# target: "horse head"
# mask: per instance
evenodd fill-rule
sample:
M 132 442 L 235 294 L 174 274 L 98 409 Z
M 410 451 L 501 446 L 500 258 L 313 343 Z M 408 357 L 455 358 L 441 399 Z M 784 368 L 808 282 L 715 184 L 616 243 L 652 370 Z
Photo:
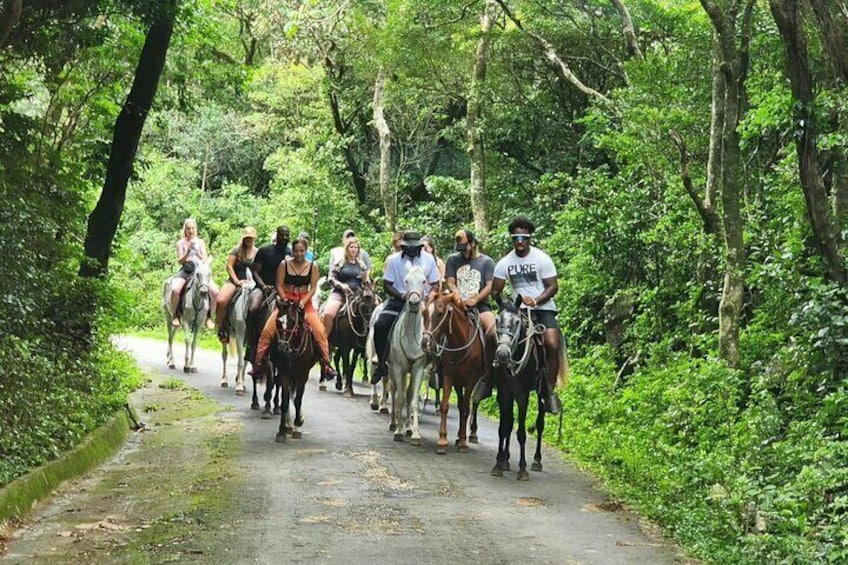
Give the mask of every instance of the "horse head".
M 413 266 L 404 278 L 404 285 L 407 290 L 407 306 L 410 312 L 418 313 L 421 309 L 421 305 L 424 295 L 424 290 L 425 278 L 423 270 L 418 266 Z
M 508 301 L 504 303 L 496 318 L 496 326 L 497 341 L 495 355 L 495 366 L 508 366 L 512 360 L 514 352 L 520 340 L 519 336 L 522 326 L 522 317 L 517 304 L 520 300 L 520 296 L 514 303 Z
M 367 325 L 371 317 L 379 302 L 374 289 L 373 283 L 364 283 L 360 289 L 351 300 L 351 304 L 354 309 L 355 315 L 363 319 Z
M 211 272 L 208 265 L 202 261 L 196 264 L 196 268 L 194 274 L 195 279 L 198 290 L 204 296 L 209 293 L 211 278 Z

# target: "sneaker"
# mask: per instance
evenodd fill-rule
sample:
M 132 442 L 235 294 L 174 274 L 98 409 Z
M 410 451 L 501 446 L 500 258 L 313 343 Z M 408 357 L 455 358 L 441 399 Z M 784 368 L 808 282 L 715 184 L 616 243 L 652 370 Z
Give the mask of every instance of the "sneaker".
M 560 400 L 557 394 L 554 392 L 549 394 L 546 405 L 546 412 L 553 414 L 559 414 L 562 410 L 562 405 Z
M 179 317 L 174 317 L 172 320 L 171 325 L 176 328 L 179 328 L 181 324 L 181 321 Z
M 493 387 L 491 383 L 488 379 L 480 378 L 475 385 L 471 394 L 471 399 L 473 403 L 478 403 L 491 396 Z

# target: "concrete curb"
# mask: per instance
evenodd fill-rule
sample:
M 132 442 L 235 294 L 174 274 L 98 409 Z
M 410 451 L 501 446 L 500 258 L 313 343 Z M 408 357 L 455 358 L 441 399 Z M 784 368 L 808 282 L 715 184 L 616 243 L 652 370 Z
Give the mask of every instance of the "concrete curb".
M 50 496 L 55 489 L 65 481 L 79 476 L 95 468 L 117 452 L 124 442 L 131 428 L 130 418 L 136 419 L 135 415 L 129 413 L 126 407 L 117 412 L 105 423 L 86 437 L 78 446 L 63 454 L 59 458 L 33 470 L 0 489 L 0 526 L 7 520 L 22 520 L 38 502 Z

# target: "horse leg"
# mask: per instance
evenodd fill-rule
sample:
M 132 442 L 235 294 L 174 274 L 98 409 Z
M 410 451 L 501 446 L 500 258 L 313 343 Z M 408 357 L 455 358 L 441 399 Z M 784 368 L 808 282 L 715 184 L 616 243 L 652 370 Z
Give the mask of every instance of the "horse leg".
M 457 387 L 457 391 L 459 412 L 459 424 L 457 442 L 458 449 L 460 453 L 468 453 L 469 451 L 467 436 L 467 425 L 470 409 L 470 389 L 464 389 L 461 387 Z
M 282 379 L 281 406 L 282 404 L 280 423 L 278 431 L 275 438 L 275 442 L 280 443 L 284 443 L 286 440 L 286 418 L 288 414 L 289 398 L 289 385 L 286 381 L 286 377 Z
M 276 380 L 274 387 L 274 407 L 273 411 L 274 415 L 278 415 L 282 413 L 282 404 L 281 400 L 282 394 L 282 385 L 280 380 Z M 281 379 L 281 375 L 276 378 Z
M 468 439 L 469 443 L 478 444 L 478 436 L 477 431 L 478 429 L 477 416 L 479 404 L 478 402 L 471 402 L 470 423 L 470 433 Z M 469 391 L 468 395 L 470 400 L 471 395 Z M 473 386 L 472 388 L 467 390 L 473 390 Z
M 536 450 L 534 456 L 534 460 L 531 466 L 532 471 L 543 471 L 541 448 L 545 422 L 545 412 L 541 409 L 537 411 L 536 426 Z
M 272 414 L 271 409 L 271 400 L 276 386 L 277 378 L 275 365 L 271 365 L 270 373 L 263 367 L 263 371 L 265 374 L 265 390 L 263 395 L 264 407 L 261 416 L 262 419 L 270 419 Z
M 292 439 L 302 439 L 302 433 L 301 429 L 304 423 L 302 415 L 302 404 L 305 388 L 306 381 L 308 380 L 308 373 L 304 379 L 298 379 L 295 386 L 294 402 L 295 416 L 292 426 Z
M 245 368 L 246 364 L 245 359 L 245 330 L 236 331 L 236 354 L 237 362 L 236 385 L 235 394 L 242 397 L 246 391 L 244 380 L 245 380 Z
M 396 364 L 390 364 L 389 370 L 391 380 L 395 383 L 392 389 L 392 404 L 390 430 L 394 432 L 394 441 L 403 442 L 403 431 L 401 427 L 401 422 L 403 415 L 403 400 L 405 396 L 405 392 L 400 385 L 403 379 L 402 368 L 397 367 Z
M 426 360 L 422 358 L 414 363 L 410 373 L 411 385 L 408 390 L 407 404 L 410 411 L 411 431 L 411 435 L 410 446 L 421 446 L 421 438 L 419 426 L 419 398 L 420 388 L 424 372 Z
M 436 454 L 446 454 L 446 449 L 448 444 L 447 435 L 447 417 L 449 410 L 449 401 L 452 384 L 452 379 L 446 379 L 444 386 L 445 393 L 439 406 L 440 418 L 439 437 L 436 444 Z
M 340 390 L 344 389 L 344 395 L 347 399 L 353 397 L 352 390 L 352 385 L 349 389 L 346 384 L 349 382 L 350 362 L 350 351 L 346 350 L 342 351 L 340 347 L 339 351 L 341 354 L 340 358 L 342 371 L 336 370 L 337 375 L 335 385 L 336 390 Z
M 492 476 L 503 476 L 503 472 L 510 470 L 509 457 L 509 442 L 514 422 L 513 419 L 513 401 L 512 396 L 508 391 L 506 386 L 498 389 L 499 419 L 499 427 L 498 431 L 499 439 L 498 453 L 495 467 L 491 471 Z
M 170 318 L 165 318 L 168 326 L 168 343 L 166 355 L 166 363 L 169 369 L 176 369 L 175 364 L 173 358 L 173 342 L 175 330 L 171 324 Z
M 227 368 L 228 352 L 228 348 L 226 344 L 222 344 L 222 366 L 223 364 L 220 386 L 224 388 L 228 388 Z
M 527 409 L 529 398 L 529 391 L 522 391 L 518 398 L 518 422 L 517 437 L 519 444 L 520 454 L 519 469 L 516 478 L 520 481 L 529 481 L 529 474 L 526 467 L 526 439 L 527 435 L 526 428 L 526 421 Z

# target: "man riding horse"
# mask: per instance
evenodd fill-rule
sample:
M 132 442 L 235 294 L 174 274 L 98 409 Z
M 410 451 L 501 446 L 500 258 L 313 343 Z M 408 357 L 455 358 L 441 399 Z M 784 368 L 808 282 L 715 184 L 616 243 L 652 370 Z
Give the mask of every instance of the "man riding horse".
M 272 301 L 276 291 L 277 273 L 280 264 L 288 257 L 293 256 L 289 244 L 291 234 L 289 226 L 281 225 L 276 229 L 274 241 L 270 244 L 260 248 L 255 256 L 252 269 L 254 279 L 261 293 L 252 293 L 249 311 L 248 352 L 248 359 L 252 364 L 251 374 L 258 374 L 259 369 L 255 363 L 255 356 L 260 332 L 264 326 L 273 307 L 269 308 L 266 312 L 262 313 L 262 305 Z
M 546 406 L 548 412 L 555 414 L 561 412 L 561 403 L 555 391 L 557 379 L 559 373 L 562 342 L 561 332 L 556 317 L 556 307 L 553 298 L 558 291 L 558 281 L 556 268 L 550 256 L 538 248 L 531 245 L 531 238 L 536 226 L 524 216 L 517 216 L 509 225 L 509 233 L 514 249 L 501 259 L 495 267 L 491 293 L 499 305 L 506 280 L 509 279 L 514 294 L 522 297 L 523 307 L 529 309 L 532 323 L 544 325 L 543 339 L 545 351 L 548 385 L 548 396 Z M 485 377 L 479 381 L 472 394 L 473 400 L 479 401 L 491 394 L 492 388 L 491 378 Z
M 423 245 L 420 234 L 416 231 L 405 231 L 400 242 L 401 250 L 389 256 L 384 266 L 384 289 L 388 297 L 380 314 L 374 324 L 374 341 L 379 361 L 376 369 L 370 381 L 372 385 L 376 384 L 387 375 L 387 344 L 390 331 L 409 296 L 404 283 L 405 277 L 412 267 L 419 266 L 425 274 L 425 298 L 431 287 L 438 292 L 440 284 L 440 276 L 433 256 L 422 251 Z

